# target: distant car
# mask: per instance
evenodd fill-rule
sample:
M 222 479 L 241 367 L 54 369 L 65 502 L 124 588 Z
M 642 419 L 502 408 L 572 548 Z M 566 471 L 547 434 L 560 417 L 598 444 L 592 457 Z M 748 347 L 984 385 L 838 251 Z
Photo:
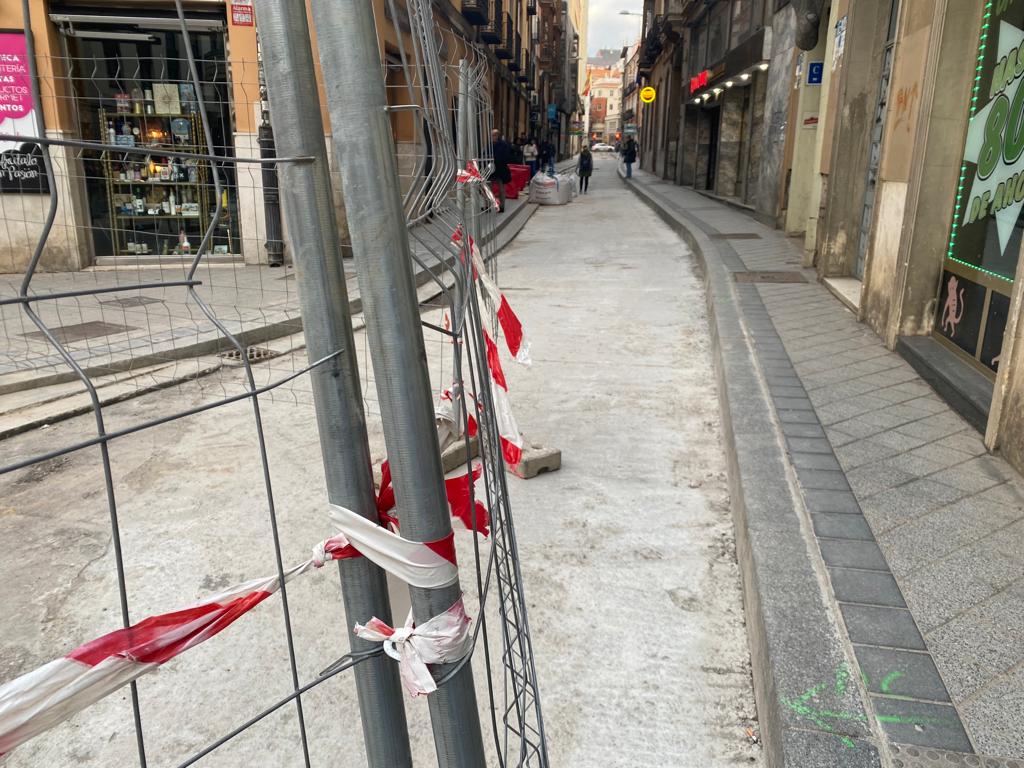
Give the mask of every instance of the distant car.
M 594 152 L 614 152 L 615 150 L 613 146 L 602 142 L 598 142 L 592 146 L 591 151 Z

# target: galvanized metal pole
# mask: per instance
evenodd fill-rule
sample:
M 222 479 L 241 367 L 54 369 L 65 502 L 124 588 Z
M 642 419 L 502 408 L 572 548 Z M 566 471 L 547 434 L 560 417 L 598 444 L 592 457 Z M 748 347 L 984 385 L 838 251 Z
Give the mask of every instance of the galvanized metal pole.
M 328 104 L 336 160 L 341 179 L 387 447 L 403 537 L 421 542 L 443 539 L 451 533 L 451 519 L 445 491 L 424 342 L 414 281 L 409 240 L 399 189 L 395 147 L 390 126 L 380 50 L 374 20 L 374 4 L 365 0 L 313 0 L 312 7 Z M 467 665 L 428 699 L 438 760 L 441 768 L 482 768 L 485 760 L 471 665 Z M 409 588 L 415 621 L 422 623 L 450 608 L 462 594 L 458 583 L 439 589 Z M 438 677 L 449 670 L 446 664 L 433 670 Z
M 370 454 L 343 263 L 331 191 L 325 139 L 304 0 L 255 0 L 277 152 L 281 156 L 310 156 L 316 159 L 312 164 L 284 164 L 278 169 L 281 179 L 280 190 L 297 279 L 309 360 L 319 360 L 340 349 L 342 353 L 311 371 L 311 376 L 329 499 L 376 521 L 377 515 Z M 382 655 L 359 664 L 354 669 L 369 768 L 408 768 L 412 763 L 402 691 L 396 666 Z M 352 635 L 351 627 L 374 616 L 392 622 L 385 572 L 364 558 L 339 561 L 349 640 L 353 651 L 369 650 L 375 645 Z

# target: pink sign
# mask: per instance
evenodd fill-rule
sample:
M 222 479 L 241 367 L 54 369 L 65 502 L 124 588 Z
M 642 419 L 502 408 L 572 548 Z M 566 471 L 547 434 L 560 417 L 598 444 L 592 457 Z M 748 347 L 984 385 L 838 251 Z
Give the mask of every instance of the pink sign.
M 9 118 L 16 120 L 33 112 L 34 105 L 25 40 L 23 33 L 0 33 L 0 123 Z

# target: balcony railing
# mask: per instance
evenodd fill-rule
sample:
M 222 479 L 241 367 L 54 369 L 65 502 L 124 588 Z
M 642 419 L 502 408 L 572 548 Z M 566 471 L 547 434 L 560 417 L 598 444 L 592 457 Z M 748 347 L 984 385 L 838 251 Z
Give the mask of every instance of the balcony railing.
M 500 40 L 495 45 L 494 52 L 497 58 L 505 60 L 513 59 L 514 52 L 513 26 L 511 16 L 505 12 L 502 28 L 503 32 L 500 36 Z
M 521 40 L 521 36 L 517 31 L 514 35 L 514 56 L 509 62 L 508 69 L 513 72 L 521 72 L 524 60 Z
M 538 49 L 538 62 L 542 68 L 547 68 L 554 63 L 554 48 L 553 44 L 547 42 L 541 44 Z
M 535 63 L 532 59 L 527 62 L 525 71 L 526 75 L 524 79 L 520 74 L 520 79 L 525 81 L 525 89 L 528 91 L 534 91 L 536 82 L 536 67 Z
M 480 38 L 484 43 L 493 45 L 501 42 L 503 31 L 503 25 L 502 0 L 491 0 L 486 23 L 481 26 L 480 31 Z
M 537 15 L 537 0 L 526 0 L 526 11 L 527 15 L 532 16 Z
M 520 49 L 518 60 L 523 64 L 515 71 L 518 71 L 517 80 L 521 83 L 528 83 L 531 79 L 532 62 L 529 61 L 529 53 L 524 49 Z
M 491 0 L 462 0 L 461 9 L 463 17 L 472 24 L 477 26 L 486 24 L 489 18 L 488 14 Z

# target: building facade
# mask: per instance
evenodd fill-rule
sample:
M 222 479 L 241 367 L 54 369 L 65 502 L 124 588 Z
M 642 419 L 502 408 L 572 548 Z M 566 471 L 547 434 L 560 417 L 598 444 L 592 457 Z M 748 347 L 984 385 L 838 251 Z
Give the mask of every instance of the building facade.
M 1024 374 L 1020 268 L 1024 210 L 1024 87 L 1024 5 L 1016 0 L 712 0 L 646 0 L 637 78 L 658 90 L 655 103 L 639 106 L 641 168 L 736 205 L 803 241 L 803 261 L 893 349 L 900 353 L 984 435 L 985 443 L 1024 470 Z M 624 99 L 624 116 L 633 107 Z M 624 95 L 632 78 L 624 77 Z
M 621 61 L 617 61 L 611 67 L 589 66 L 587 76 L 586 98 L 588 102 L 588 120 L 587 133 L 590 143 L 600 142 L 613 143 L 621 138 L 621 116 L 622 72 Z
M 258 165 L 227 163 L 220 169 L 223 192 L 217 201 L 209 163 L 178 163 L 160 153 L 168 147 L 204 153 L 208 131 L 219 154 L 250 159 L 273 151 L 268 116 L 272 107 L 261 88 L 257 20 L 250 4 L 214 1 L 186 4 L 187 32 L 198 63 L 207 123 L 202 122 L 184 51 L 182 34 L 173 1 L 30 0 L 31 28 L 36 55 L 38 101 L 28 97 L 29 71 L 18 71 L 26 96 L 0 115 L 3 132 L 91 142 L 153 146 L 153 153 L 137 163 L 114 153 L 53 146 L 60 208 L 40 264 L 44 269 L 65 271 L 181 261 L 198 242 L 214 212 L 220 210 L 209 261 L 264 264 L 276 246 L 268 244 L 264 176 Z M 563 157 L 572 151 L 570 125 L 581 117 L 579 52 L 586 36 L 586 0 L 440 0 L 434 3 L 435 20 L 442 39 L 449 33 L 475 41 L 485 49 L 490 66 L 495 125 L 511 140 L 528 134 L 553 138 Z M 7 224 L 0 235 L 0 272 L 20 272 L 25 267 L 44 224 L 49 200 L 38 155 L 20 143 L 0 146 L 0 214 Z M 381 31 L 380 45 L 390 99 L 405 104 L 408 90 L 400 66 L 402 42 L 396 38 L 387 0 L 373 0 Z M 26 54 L 21 3 L 0 3 L 3 54 Z M 411 113 L 395 113 L 393 121 L 400 173 L 414 174 L 410 144 L 417 135 Z M 336 190 L 340 229 L 346 229 L 340 190 Z M 442 56 L 455 57 L 457 46 L 445 44 Z M 404 2 L 396 1 L 397 14 L 404 13 Z M 330 126 L 325 108 L 323 118 L 326 133 Z
M 648 0 L 644 8 L 643 39 L 639 52 L 638 73 L 641 80 L 656 89 L 657 97 L 653 104 L 642 106 L 644 128 L 640 131 L 641 167 L 675 182 L 750 206 L 758 199 L 766 151 L 765 114 L 771 76 L 770 69 L 773 46 L 776 9 L 774 0 L 722 0 L 711 2 L 684 0 Z

